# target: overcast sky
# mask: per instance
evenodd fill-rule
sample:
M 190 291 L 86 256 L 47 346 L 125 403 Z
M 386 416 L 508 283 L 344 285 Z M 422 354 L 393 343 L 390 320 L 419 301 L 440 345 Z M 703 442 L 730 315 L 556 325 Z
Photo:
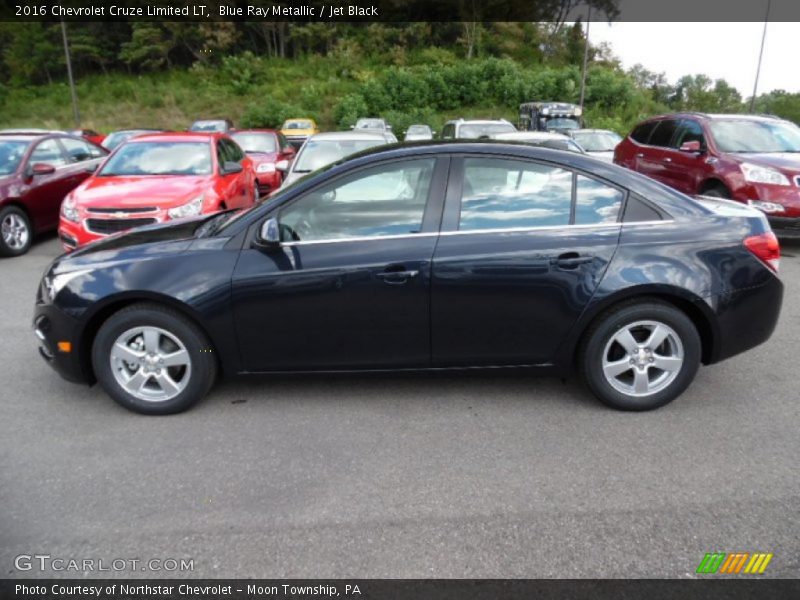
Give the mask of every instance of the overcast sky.
M 591 22 L 590 43 L 609 42 L 615 54 L 626 69 L 638 63 L 653 72 L 664 72 L 671 84 L 683 75 L 704 73 L 714 79 L 722 78 L 738 89 L 744 99 L 752 94 L 763 27 L 763 23 L 697 23 Z M 768 26 L 758 93 L 781 89 L 791 92 L 800 92 L 800 66 L 796 63 L 800 53 L 800 23 L 770 22 Z

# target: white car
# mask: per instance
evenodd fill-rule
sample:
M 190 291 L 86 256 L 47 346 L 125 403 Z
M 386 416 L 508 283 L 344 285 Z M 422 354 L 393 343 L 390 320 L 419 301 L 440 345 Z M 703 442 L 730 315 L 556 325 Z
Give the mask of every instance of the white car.
M 613 162 L 614 150 L 617 145 L 623 139 L 618 134 L 610 130 L 594 129 L 577 129 L 569 131 L 569 135 L 590 155 L 606 162 Z
M 364 150 L 394 142 L 388 136 L 395 137 L 389 132 L 367 131 L 350 131 L 346 132 L 328 132 L 316 134 L 308 138 L 299 151 L 290 166 L 287 162 L 275 164 L 277 168 L 286 171 L 286 176 L 281 187 L 285 187 L 307 174 L 333 163 L 350 155 Z
M 441 139 L 474 139 L 487 138 L 494 134 L 516 132 L 516 127 L 508 121 L 504 119 L 482 120 L 475 119 L 471 120 L 459 119 L 446 122 L 442 130 Z
M 429 140 L 433 139 L 434 133 L 428 125 L 420 124 L 409 125 L 404 138 L 405 142 L 414 141 Z
M 583 149 L 572 139 L 568 136 L 560 133 L 539 131 L 520 131 L 516 132 L 493 134 L 489 136 L 491 139 L 503 141 L 514 141 L 542 147 L 579 153 L 585 153 Z

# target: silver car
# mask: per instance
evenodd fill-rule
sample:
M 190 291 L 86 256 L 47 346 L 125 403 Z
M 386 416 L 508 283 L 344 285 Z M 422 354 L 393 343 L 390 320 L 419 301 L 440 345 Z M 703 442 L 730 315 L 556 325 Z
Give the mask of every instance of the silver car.
M 560 133 L 537 131 L 518 131 L 516 132 L 489 134 L 491 139 L 503 141 L 512 141 L 559 150 L 581 153 L 585 153 L 583 149 L 572 139 L 568 136 Z
M 567 133 L 584 149 L 587 154 L 606 162 L 613 162 L 614 150 L 617 145 L 622 139 L 618 134 L 610 130 L 594 129 L 574 129 Z
M 349 132 L 329 132 L 321 133 L 311 136 L 302 146 L 291 165 L 278 163 L 276 167 L 287 171 L 282 187 L 287 186 L 305 175 L 355 153 L 378 146 L 392 143 L 386 132 L 368 131 L 351 131 Z

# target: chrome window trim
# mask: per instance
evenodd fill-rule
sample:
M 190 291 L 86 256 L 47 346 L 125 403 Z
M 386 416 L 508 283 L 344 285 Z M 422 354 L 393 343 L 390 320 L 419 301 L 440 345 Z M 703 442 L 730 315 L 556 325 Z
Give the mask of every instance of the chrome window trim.
M 519 233 L 556 230 L 591 229 L 618 229 L 622 227 L 627 227 L 644 225 L 667 224 L 674 223 L 673 219 L 668 220 L 658 220 L 631 222 L 619 222 L 598 224 L 565 225 L 516 228 L 502 228 L 475 230 L 416 233 L 376 236 L 358 236 L 325 240 L 289 241 L 281 242 L 281 246 L 289 247 L 306 245 L 386 240 L 412 238 L 423 238 L 439 236 L 472 235 L 498 233 Z

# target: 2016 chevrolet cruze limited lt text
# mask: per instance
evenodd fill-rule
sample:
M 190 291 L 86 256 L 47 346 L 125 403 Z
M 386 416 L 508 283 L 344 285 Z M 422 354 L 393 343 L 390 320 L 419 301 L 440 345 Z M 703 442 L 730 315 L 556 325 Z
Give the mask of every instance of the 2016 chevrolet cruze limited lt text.
M 761 212 L 723 200 L 697 201 L 634 172 L 578 154 L 512 144 L 435 142 L 375 149 L 311 174 L 256 207 L 145 227 L 101 240 L 55 260 L 46 270 L 36 300 L 34 327 L 42 356 L 68 381 L 98 383 L 119 403 L 140 413 L 163 414 L 184 410 L 206 395 L 218 375 L 279 372 L 507 367 L 531 367 L 562 376 L 577 369 L 594 395 L 610 406 L 630 410 L 654 409 L 682 394 L 702 364 L 712 364 L 760 344 L 770 337 L 779 315 L 784 287 L 777 275 L 780 248 Z

